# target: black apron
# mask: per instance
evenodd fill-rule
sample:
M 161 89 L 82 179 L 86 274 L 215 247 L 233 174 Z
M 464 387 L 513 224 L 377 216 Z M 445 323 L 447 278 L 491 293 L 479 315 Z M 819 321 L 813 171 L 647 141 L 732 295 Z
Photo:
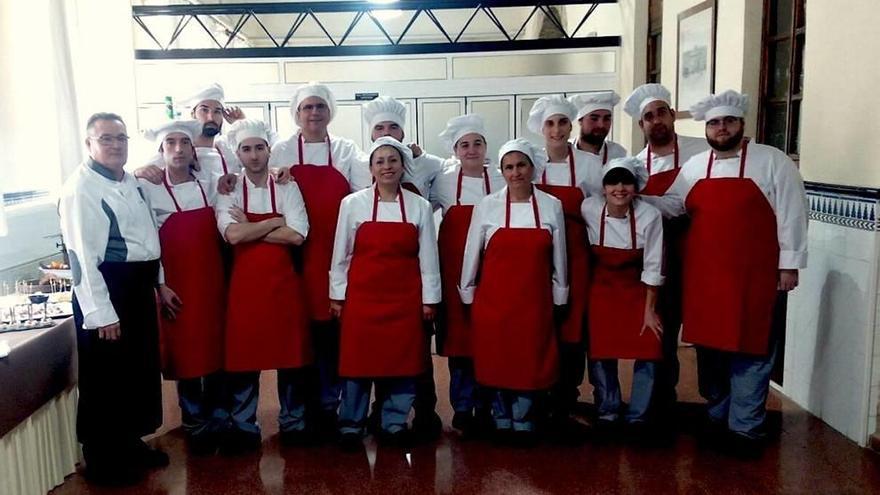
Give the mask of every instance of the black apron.
M 157 312 L 155 290 L 158 274 L 159 260 L 138 262 L 104 262 L 98 267 L 107 285 L 111 302 L 119 318 L 121 333 L 120 340 L 112 341 L 99 339 L 97 329 L 83 329 L 83 316 L 75 295 L 73 299 L 74 316 L 77 333 L 79 398 L 77 416 L 77 435 L 80 443 L 102 444 L 128 442 L 154 432 L 162 424 L 161 383 Z

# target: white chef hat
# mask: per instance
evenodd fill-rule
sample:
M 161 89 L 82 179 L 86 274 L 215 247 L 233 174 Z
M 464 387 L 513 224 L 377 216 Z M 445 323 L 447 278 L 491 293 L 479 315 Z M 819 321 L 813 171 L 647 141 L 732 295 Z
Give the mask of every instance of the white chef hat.
M 382 122 L 393 122 L 402 128 L 405 126 L 406 114 L 406 109 L 405 105 L 394 98 L 389 96 L 381 96 L 363 105 L 363 113 L 364 119 L 370 129 Z
M 535 170 L 533 178 L 540 175 L 539 169 L 542 169 L 543 163 L 538 160 L 538 151 L 534 145 L 529 141 L 523 138 L 516 138 L 503 144 L 499 150 L 498 155 L 498 163 L 500 168 L 504 156 L 511 152 L 515 151 L 520 152 L 527 156 L 533 165 Z
M 144 130 L 142 133 L 145 139 L 152 141 L 163 142 L 168 135 L 174 133 L 181 133 L 187 136 L 191 140 L 202 132 L 202 124 L 195 120 L 171 120 L 153 128 Z
M 200 103 L 207 100 L 211 100 L 219 102 L 221 106 L 225 106 L 225 97 L 223 88 L 217 83 L 213 83 L 199 89 L 182 100 L 182 103 L 191 108 L 196 106 Z
M 332 92 L 326 85 L 316 82 L 310 82 L 300 86 L 295 91 L 294 95 L 291 100 L 291 104 L 290 111 L 294 118 L 296 125 L 301 127 L 301 123 L 297 111 L 302 101 L 310 97 L 317 97 L 323 99 L 329 108 L 331 122 L 336 114 L 337 108 L 335 98 Z
M 404 165 L 404 172 L 410 172 L 413 168 L 414 162 L 412 153 L 409 147 L 389 136 L 382 136 L 373 142 L 369 151 L 370 160 L 370 164 L 372 164 L 372 155 L 377 149 L 383 146 L 391 146 L 397 149 L 400 153 L 403 159 Z
M 262 121 L 254 119 L 242 119 L 233 123 L 227 133 L 227 140 L 232 149 L 237 151 L 240 144 L 245 140 L 251 138 L 259 138 L 265 141 L 269 146 L 270 142 L 270 131 L 267 125 Z
M 450 151 L 454 153 L 454 148 L 457 143 L 463 136 L 473 133 L 479 134 L 485 141 L 485 126 L 483 118 L 476 114 L 467 114 L 454 117 L 447 122 L 446 129 L 437 136 L 446 146 Z
M 535 103 L 530 111 L 527 123 L 529 130 L 536 134 L 541 134 L 544 122 L 550 117 L 557 114 L 561 114 L 567 116 L 570 120 L 575 121 L 578 110 L 574 104 L 561 95 L 550 95 L 539 98 Z
M 619 157 L 611 160 L 602 167 L 602 174 L 603 180 L 608 173 L 615 169 L 624 169 L 630 172 L 636 178 L 636 191 L 641 191 L 647 183 L 649 178 L 649 172 L 641 160 L 635 157 Z
M 631 93 L 624 103 L 624 111 L 629 115 L 634 118 L 640 119 L 645 108 L 649 104 L 654 101 L 662 101 L 671 107 L 671 95 L 668 89 L 660 84 L 654 83 L 642 84 Z
M 710 95 L 702 99 L 693 105 L 690 109 L 693 119 L 697 121 L 710 120 L 720 117 L 730 116 L 742 118 L 746 114 L 749 104 L 749 96 L 732 90 L 728 90 L 718 94 Z
M 568 100 L 574 104 L 578 109 L 577 115 L 575 120 L 579 120 L 585 116 L 597 110 L 602 110 L 613 111 L 613 107 L 620 101 L 620 97 L 613 91 L 604 91 L 606 92 L 588 93 L 569 96 Z

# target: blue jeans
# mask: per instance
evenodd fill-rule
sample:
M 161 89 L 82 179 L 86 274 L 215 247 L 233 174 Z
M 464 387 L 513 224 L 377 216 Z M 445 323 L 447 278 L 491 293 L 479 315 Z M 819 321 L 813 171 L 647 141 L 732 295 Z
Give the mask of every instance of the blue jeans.
M 770 376 L 774 366 L 779 345 L 778 338 L 771 339 L 769 353 L 764 357 L 697 347 L 699 393 L 707 400 L 707 411 L 711 420 L 727 425 L 728 429 L 732 432 L 752 438 L 762 438 L 765 434 L 762 427 L 766 418 L 766 403 L 769 392 Z
M 223 377 L 221 371 L 201 377 L 177 380 L 178 401 L 182 416 L 182 426 L 189 436 L 196 436 L 216 432 L 221 429 L 228 416 L 223 407 L 222 400 Z
M 478 388 L 475 377 L 472 358 L 458 357 L 449 357 L 448 359 L 449 375 L 450 373 L 449 394 L 450 402 L 455 412 L 472 413 L 476 404 L 476 396 Z
M 598 411 L 599 418 L 603 420 L 616 421 L 619 416 L 622 402 L 618 374 L 618 359 L 608 360 L 591 360 L 590 365 L 591 382 L 594 386 L 594 398 Z M 657 363 L 653 361 L 636 360 L 634 364 L 631 397 L 624 418 L 627 423 L 642 422 L 646 420 L 654 388 L 654 380 Z
M 493 394 L 492 407 L 492 414 L 497 430 L 534 431 L 534 422 L 533 411 L 535 392 L 531 391 L 517 391 L 502 389 L 495 389 Z
M 339 411 L 339 433 L 351 433 L 364 434 L 370 398 L 371 387 L 375 382 L 377 389 L 377 396 L 382 397 L 381 422 L 381 427 L 384 432 L 393 434 L 406 429 L 408 416 L 415 400 L 416 390 L 416 377 L 403 377 L 399 378 L 386 378 L 374 379 L 368 378 L 346 379 L 342 380 L 342 399 Z
M 256 421 L 256 415 L 259 401 L 260 371 L 248 372 L 229 373 L 227 384 L 231 398 L 230 417 L 232 428 L 249 433 L 259 433 L 260 429 Z M 278 370 L 278 394 L 280 406 L 279 420 L 279 428 L 281 432 L 303 430 L 305 426 L 306 377 L 303 368 Z

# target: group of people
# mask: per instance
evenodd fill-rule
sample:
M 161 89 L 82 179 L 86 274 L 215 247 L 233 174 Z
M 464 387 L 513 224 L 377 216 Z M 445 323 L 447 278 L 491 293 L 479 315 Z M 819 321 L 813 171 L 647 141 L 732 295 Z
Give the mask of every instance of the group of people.
M 97 480 L 134 478 L 145 469 L 167 464 L 168 457 L 140 440 L 161 424 L 161 375 L 176 382 L 188 445 L 194 453 L 238 453 L 260 447 L 257 413 L 261 370 L 277 370 L 280 438 L 284 445 L 309 445 L 332 437 L 345 450 L 358 450 L 368 430 L 384 443 L 403 446 L 440 435 L 430 344 L 448 358 L 452 428 L 465 437 L 486 435 L 503 444 L 533 446 L 544 436 L 563 442 L 580 442 L 586 429 L 572 416 L 585 375 L 594 388 L 596 433 L 625 431 L 634 439 L 648 434 L 659 418 L 670 417 L 676 401 L 678 336 L 697 347 L 701 394 L 707 399 L 707 430 L 740 450 L 758 451 L 765 432 L 766 399 L 778 342 L 770 322 L 779 292 L 793 289 L 806 262 L 806 201 L 800 173 L 785 153 L 743 137 L 748 98 L 733 91 L 708 96 L 690 109 L 694 119 L 706 122 L 706 139 L 677 135 L 669 91 L 657 83 L 640 86 L 625 100 L 624 109 L 641 127 L 648 145 L 634 156 L 608 138 L 618 96 L 612 92 L 540 97 L 529 114 L 528 129 L 545 137 L 543 150 L 520 138 L 502 144 L 497 157 L 488 157 L 485 124 L 478 114 L 451 118 L 441 136 L 451 158 L 439 158 L 404 140 L 405 105 L 388 96 L 366 103 L 362 112 L 374 140 L 368 152 L 326 130 L 337 112 L 334 96 L 326 86 L 311 82 L 296 89 L 290 111 L 299 131 L 280 141 L 266 124 L 225 105 L 222 87 L 213 84 L 189 99 L 191 120 L 172 120 L 145 133 L 160 152 L 132 174 L 126 172 L 128 133 L 119 115 L 99 112 L 87 122 L 89 157 L 65 183 L 60 203 L 61 225 L 71 262 L 80 367 L 77 429 L 90 476 Z M 631 398 L 624 405 L 618 377 L 619 359 L 634 359 Z M 435 210 L 443 212 L 438 230 Z

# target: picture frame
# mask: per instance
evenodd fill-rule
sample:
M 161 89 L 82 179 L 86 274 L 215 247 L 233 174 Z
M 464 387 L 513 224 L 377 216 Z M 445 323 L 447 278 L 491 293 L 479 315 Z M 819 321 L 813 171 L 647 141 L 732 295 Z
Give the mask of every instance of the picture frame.
M 677 118 L 691 118 L 689 108 L 704 97 L 714 92 L 715 62 L 716 4 L 715 0 L 706 0 L 680 13 L 677 19 L 677 50 L 676 99 L 675 105 Z

